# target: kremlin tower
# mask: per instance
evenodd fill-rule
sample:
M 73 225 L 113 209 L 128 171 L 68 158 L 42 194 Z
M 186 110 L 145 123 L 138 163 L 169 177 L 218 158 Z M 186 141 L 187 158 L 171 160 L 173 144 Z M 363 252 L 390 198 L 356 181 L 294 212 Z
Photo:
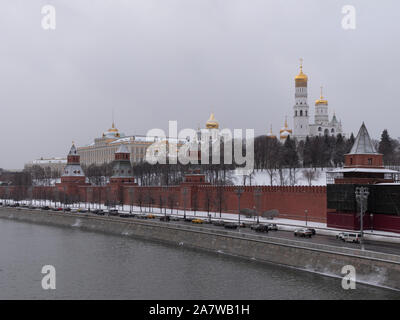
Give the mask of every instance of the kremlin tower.
M 113 174 L 110 179 L 110 183 L 122 183 L 127 184 L 125 183 L 133 184 L 134 180 L 132 168 L 130 160 L 130 153 L 127 147 L 122 143 L 115 153 L 115 159 L 113 165 Z
M 73 143 L 67 157 L 67 164 L 61 177 L 61 183 L 72 183 L 85 184 L 85 176 L 83 171 L 80 165 L 80 156 L 77 152 L 77 150 L 74 144 L 75 143 Z
M 309 108 L 307 100 L 307 87 L 308 79 L 307 75 L 303 73 L 302 59 L 300 59 L 300 70 L 299 74 L 295 78 L 295 103 L 294 107 L 293 130 L 294 136 L 300 140 L 304 140 L 309 133 Z

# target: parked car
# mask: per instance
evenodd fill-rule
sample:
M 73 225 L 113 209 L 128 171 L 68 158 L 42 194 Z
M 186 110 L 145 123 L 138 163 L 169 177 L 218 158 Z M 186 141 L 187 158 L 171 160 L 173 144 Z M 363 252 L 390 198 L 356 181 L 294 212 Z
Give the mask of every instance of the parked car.
M 116 209 L 110 209 L 108 213 L 109 216 L 118 216 L 118 210 Z
M 194 219 L 193 218 L 192 223 L 199 224 L 203 224 L 204 222 L 204 220 L 200 219 Z
M 301 229 L 296 229 L 294 232 L 294 236 L 307 237 L 311 238 L 312 234 L 312 231 L 306 228 L 299 228 Z
M 142 219 L 147 219 L 147 216 L 144 214 L 138 214 L 134 216 L 137 218 Z
M 120 212 L 119 217 L 124 218 L 129 218 L 134 217 L 134 214 L 126 213 L 121 213 Z
M 216 226 L 224 226 L 225 224 L 226 223 L 222 220 L 216 220 L 212 221 L 212 224 Z
M 361 235 L 358 233 L 352 233 L 342 232 L 344 233 L 339 233 L 336 237 L 344 242 L 346 242 L 359 243 L 360 241 Z
M 272 223 L 268 224 L 268 230 L 271 231 L 278 231 L 278 228 L 276 224 L 275 223 Z
M 169 222 L 170 220 L 170 216 L 166 215 L 168 216 L 162 216 L 158 219 L 161 221 L 164 221 Z
M 101 209 L 96 209 L 92 211 L 93 214 L 100 215 L 104 215 L 104 211 Z
M 87 210 L 83 208 L 79 208 L 78 211 L 78 212 L 83 213 L 87 213 Z
M 257 232 L 268 232 L 268 225 L 262 224 L 255 224 L 257 225 L 253 225 L 252 224 L 251 229 L 256 231 Z
M 225 228 L 230 229 L 237 229 L 238 227 L 239 226 L 235 223 L 229 222 L 230 223 L 225 223 L 224 226 Z
M 170 217 L 170 221 L 182 221 L 183 218 L 175 216 L 168 216 Z
M 43 210 L 50 210 L 50 207 L 48 206 L 44 206 L 40 208 Z
M 313 228 L 306 228 L 312 232 L 312 235 L 316 235 L 316 230 Z
M 70 212 L 71 210 L 71 208 L 67 207 L 63 209 L 65 210 L 63 211 Z
M 71 213 L 78 213 L 78 209 L 77 208 L 73 208 L 69 210 Z
M 149 214 L 145 217 L 148 219 L 155 219 L 156 217 L 156 216 L 152 214 Z

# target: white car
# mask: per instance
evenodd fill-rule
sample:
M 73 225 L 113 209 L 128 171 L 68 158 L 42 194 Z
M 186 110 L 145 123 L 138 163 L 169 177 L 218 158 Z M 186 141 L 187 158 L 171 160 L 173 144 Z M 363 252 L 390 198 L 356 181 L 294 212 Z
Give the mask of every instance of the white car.
M 347 242 L 358 243 L 360 242 L 361 235 L 358 233 L 353 233 L 343 232 L 336 235 L 336 238 L 342 240 L 343 242 Z

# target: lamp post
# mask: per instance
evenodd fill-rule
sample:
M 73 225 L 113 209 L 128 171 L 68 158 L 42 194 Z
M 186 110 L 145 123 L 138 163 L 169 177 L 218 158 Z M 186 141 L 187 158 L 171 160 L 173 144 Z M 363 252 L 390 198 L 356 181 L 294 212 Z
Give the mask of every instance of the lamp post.
M 133 209 L 134 197 L 133 199 L 134 191 L 133 187 L 130 187 L 129 190 L 130 206 L 130 214 L 132 214 Z
M 369 192 L 368 188 L 366 187 L 356 187 L 355 194 L 356 199 L 360 206 L 360 238 L 361 250 L 364 250 L 363 233 L 363 222 L 364 212 L 366 211 L 367 207 L 367 203 Z
M 163 189 L 164 197 L 164 202 L 165 208 L 164 212 L 165 222 L 167 222 L 167 217 L 166 219 L 167 214 L 166 214 L 167 198 L 167 194 L 168 188 L 167 186 L 163 186 L 162 189 Z
M 235 192 L 238 197 L 238 227 L 240 230 L 240 200 L 241 196 L 244 191 L 244 188 L 240 187 L 239 187 L 235 189 Z
M 308 220 L 308 211 L 306 208 L 305 213 L 305 219 L 306 217 L 305 221 L 305 225 L 307 228 Z
M 256 188 L 254 193 L 256 200 L 256 204 L 255 208 L 257 216 L 257 224 L 259 224 L 260 209 L 260 198 L 262 194 L 262 192 L 261 188 Z
M 184 200 L 183 198 L 184 202 L 184 219 L 186 219 L 186 201 L 187 189 L 185 186 L 183 190 L 183 194 Z

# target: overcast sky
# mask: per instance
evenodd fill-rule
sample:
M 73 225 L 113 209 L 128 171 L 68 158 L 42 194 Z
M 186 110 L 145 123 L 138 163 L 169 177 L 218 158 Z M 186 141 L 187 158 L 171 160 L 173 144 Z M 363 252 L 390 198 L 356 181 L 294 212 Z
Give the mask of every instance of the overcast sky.
M 309 77 L 309 104 L 312 112 L 322 84 L 329 103 L 330 113 L 334 111 L 343 124 L 345 133 L 357 132 L 362 120 L 375 139 L 385 127 L 394 138 L 400 136 L 398 94 L 400 47 L 399 1 L 270 0 L 14 0 L 1 0 L 0 5 L 0 168 L 22 168 L 25 162 L 41 157 L 65 156 L 73 140 L 79 145 L 87 144 L 110 127 L 113 107 L 117 127 L 126 134 L 144 134 L 151 128 L 167 128 L 169 120 L 177 120 L 180 128 L 203 126 L 212 111 L 223 128 L 254 128 L 257 134 L 265 134 L 272 123 L 275 133 L 282 127 L 286 114 L 291 127 L 294 98 L 294 76 L 298 73 L 299 57 L 304 58 L 304 71 Z M 44 31 L 41 25 L 41 7 L 48 3 L 56 8 L 56 31 Z M 345 30 L 341 27 L 342 7 L 348 3 L 356 8 L 356 30 Z

